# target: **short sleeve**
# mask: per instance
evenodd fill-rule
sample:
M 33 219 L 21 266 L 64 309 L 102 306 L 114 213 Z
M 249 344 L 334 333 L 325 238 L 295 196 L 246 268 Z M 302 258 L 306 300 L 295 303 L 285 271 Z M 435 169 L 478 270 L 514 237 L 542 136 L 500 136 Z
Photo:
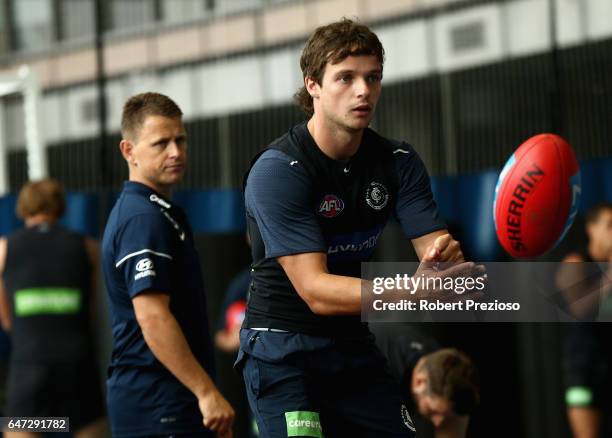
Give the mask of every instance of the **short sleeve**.
M 394 153 L 395 164 L 399 182 L 398 200 L 396 205 L 395 216 L 400 223 L 405 234 L 411 239 L 419 237 L 432 232 L 446 228 L 446 224 L 439 216 L 438 209 L 431 190 L 430 179 L 424 164 L 418 155 L 411 146 L 404 144 L 402 149 L 397 149 Z
M 130 299 L 147 290 L 171 294 L 171 274 L 173 259 L 173 241 L 170 228 L 165 218 L 157 214 L 142 214 L 130 218 L 122 227 L 116 238 L 116 252 L 115 268 L 122 273 Z
M 327 248 L 312 206 L 310 178 L 300 163 L 282 152 L 275 150 L 267 150 L 255 163 L 248 176 L 245 192 L 246 211 L 255 221 L 264 242 L 266 258 L 270 258 L 308 252 L 326 252 Z

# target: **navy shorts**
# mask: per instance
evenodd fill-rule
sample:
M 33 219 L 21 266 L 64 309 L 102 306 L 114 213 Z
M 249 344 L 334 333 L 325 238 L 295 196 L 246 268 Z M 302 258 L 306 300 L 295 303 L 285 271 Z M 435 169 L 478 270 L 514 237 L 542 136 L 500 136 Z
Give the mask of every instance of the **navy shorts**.
M 307 437 L 415 437 L 414 426 L 398 385 L 388 372 L 385 359 L 374 344 L 372 338 L 362 338 L 342 341 L 293 333 L 266 332 L 243 329 L 241 333 L 241 347 L 236 364 L 242 371 L 245 380 L 249 404 L 256 419 L 261 437 L 268 438 L 302 436 Z
M 102 392 L 102 386 L 97 371 L 96 364 L 91 360 L 84 361 L 48 364 L 26 363 L 11 362 L 7 384 L 7 397 L 4 415 L 14 417 L 28 417 L 41 416 L 70 417 L 70 430 L 78 430 L 105 416 Z

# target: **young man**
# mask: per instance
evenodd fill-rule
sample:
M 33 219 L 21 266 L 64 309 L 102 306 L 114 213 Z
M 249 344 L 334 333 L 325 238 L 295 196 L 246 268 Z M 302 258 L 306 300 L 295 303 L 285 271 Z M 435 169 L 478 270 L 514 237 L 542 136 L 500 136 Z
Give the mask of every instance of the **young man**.
M 62 186 L 58 181 L 47 179 L 27 183 L 20 191 L 17 203 L 16 215 L 24 220 L 25 227 L 0 240 L 0 270 L 2 277 L 0 284 L 0 321 L 4 330 L 10 333 L 12 344 L 4 414 L 13 417 L 49 416 L 70 417 L 70 429 L 77 438 L 91 438 L 107 436 L 108 432 L 104 414 L 104 406 L 96 360 L 94 323 L 97 312 L 97 294 L 98 250 L 94 241 L 64 228 L 57 223 L 64 213 L 65 201 Z M 28 432 L 4 432 L 9 437 L 24 437 L 42 435 Z
M 129 167 L 129 177 L 109 217 L 103 240 L 103 268 L 109 296 L 114 343 L 108 381 L 108 406 L 114 436 L 213 436 L 213 430 L 220 436 L 230 436 L 234 411 L 213 384 L 214 364 L 199 257 L 195 248 L 191 229 L 182 210 L 170 201 L 171 190 L 182 178 L 187 162 L 186 136 L 179 107 L 168 97 L 153 92 L 132 96 L 123 108 L 121 152 Z
M 250 403 L 262 437 L 301 436 L 414 436 L 414 428 L 398 387 L 385 371 L 385 361 L 375 346 L 366 325 L 360 322 L 361 297 L 360 262 L 369 260 L 385 223 L 391 215 L 397 216 L 422 261 L 463 261 L 459 244 L 448 235 L 433 200 L 426 170 L 411 145 L 384 139 L 368 127 L 380 95 L 384 53 L 380 40 L 367 28 L 348 19 L 318 28 L 307 42 L 301 57 L 304 86 L 296 98 L 310 117 L 309 121 L 293 128 L 255 159 L 246 180 L 245 197 L 248 227 L 252 242 L 253 265 L 252 282 L 237 365 L 242 368 Z M 481 268 L 465 263 L 464 275 L 478 274 Z

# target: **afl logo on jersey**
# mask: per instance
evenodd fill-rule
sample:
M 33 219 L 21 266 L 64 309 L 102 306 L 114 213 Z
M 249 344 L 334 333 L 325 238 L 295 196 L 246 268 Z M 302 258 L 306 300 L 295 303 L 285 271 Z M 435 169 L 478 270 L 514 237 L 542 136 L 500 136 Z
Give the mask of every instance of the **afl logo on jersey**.
M 389 199 L 389 194 L 386 187 L 382 183 L 372 182 L 369 186 L 366 193 L 366 201 L 368 205 L 372 208 L 376 210 L 380 210 L 384 208 L 387 204 Z
M 325 195 L 321 202 L 318 210 L 319 214 L 326 218 L 332 218 L 337 216 L 343 211 L 344 207 L 344 201 L 335 195 Z

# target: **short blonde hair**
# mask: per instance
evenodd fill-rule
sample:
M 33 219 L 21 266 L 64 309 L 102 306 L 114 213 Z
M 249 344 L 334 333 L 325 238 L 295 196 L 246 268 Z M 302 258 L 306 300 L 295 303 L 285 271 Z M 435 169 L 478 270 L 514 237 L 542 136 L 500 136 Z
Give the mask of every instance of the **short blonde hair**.
M 135 95 L 129 98 L 124 105 L 122 114 L 121 127 L 123 139 L 136 140 L 147 116 L 155 115 L 170 118 L 176 118 L 181 117 L 183 113 L 177 104 L 170 98 L 162 94 L 150 92 Z
M 16 209 L 16 213 L 19 218 L 23 219 L 40 214 L 48 214 L 53 216 L 58 219 L 63 216 L 65 209 L 65 200 L 63 187 L 60 182 L 54 179 L 44 179 L 37 181 L 31 181 L 25 184 L 20 191 L 17 202 Z

